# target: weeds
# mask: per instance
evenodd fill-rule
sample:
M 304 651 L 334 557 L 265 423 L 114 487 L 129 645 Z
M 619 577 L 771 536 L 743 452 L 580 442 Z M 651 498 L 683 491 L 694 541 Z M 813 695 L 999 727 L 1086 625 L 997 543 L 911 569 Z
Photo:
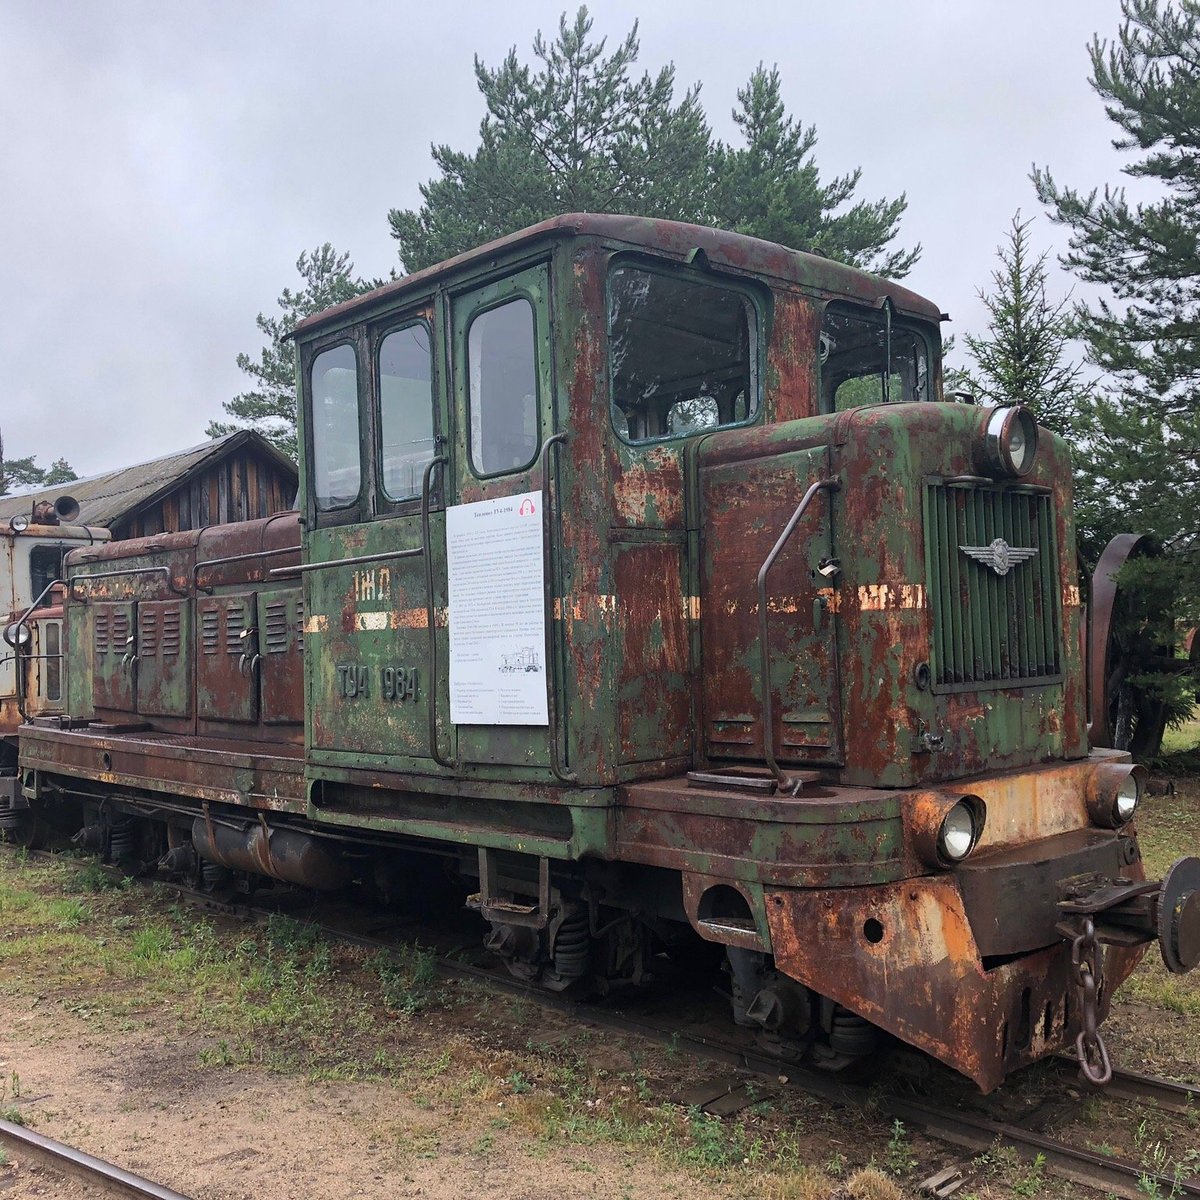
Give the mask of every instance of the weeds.
M 887 1168 L 890 1173 L 897 1176 L 909 1174 L 917 1167 L 918 1161 L 908 1140 L 906 1130 L 902 1121 L 895 1119 L 892 1124 L 891 1135 L 887 1148 L 885 1158 Z
M 369 960 L 368 967 L 379 977 L 383 1001 L 387 1008 L 408 1017 L 446 1002 L 445 992 L 435 986 L 438 980 L 436 955 L 433 950 L 413 944 L 398 953 L 380 951 Z

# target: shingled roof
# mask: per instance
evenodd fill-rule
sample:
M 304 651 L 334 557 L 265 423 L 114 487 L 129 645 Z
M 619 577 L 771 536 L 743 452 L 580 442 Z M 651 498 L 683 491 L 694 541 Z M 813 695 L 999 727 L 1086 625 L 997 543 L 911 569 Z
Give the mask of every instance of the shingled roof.
M 160 495 L 176 487 L 192 472 L 211 465 L 246 444 L 293 473 L 297 470 L 289 458 L 259 434 L 250 430 L 240 430 L 166 456 L 83 479 L 79 479 L 24 493 L 0 497 L 0 521 L 15 515 L 28 515 L 35 500 L 70 495 L 80 504 L 80 515 L 71 523 L 111 527 L 135 510 L 154 501 Z

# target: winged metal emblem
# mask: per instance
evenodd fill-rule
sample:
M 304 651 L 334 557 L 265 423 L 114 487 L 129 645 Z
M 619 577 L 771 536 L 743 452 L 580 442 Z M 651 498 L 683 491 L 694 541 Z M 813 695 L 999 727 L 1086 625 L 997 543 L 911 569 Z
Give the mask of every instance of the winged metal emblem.
M 1014 567 L 1037 555 L 1038 551 L 1037 547 L 1012 547 L 1002 538 L 996 538 L 988 546 L 959 546 L 960 550 L 972 559 L 989 567 L 999 576 L 1004 576 Z

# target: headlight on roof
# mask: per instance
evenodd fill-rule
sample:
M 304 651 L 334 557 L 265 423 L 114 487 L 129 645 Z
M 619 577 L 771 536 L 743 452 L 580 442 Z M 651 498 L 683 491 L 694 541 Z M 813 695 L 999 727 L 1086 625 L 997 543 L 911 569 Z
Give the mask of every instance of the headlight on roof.
M 984 432 L 982 446 L 983 467 L 993 476 L 1022 477 L 1032 469 L 1036 456 L 1038 444 L 1038 425 L 1030 410 L 1022 406 L 994 408 L 988 419 Z

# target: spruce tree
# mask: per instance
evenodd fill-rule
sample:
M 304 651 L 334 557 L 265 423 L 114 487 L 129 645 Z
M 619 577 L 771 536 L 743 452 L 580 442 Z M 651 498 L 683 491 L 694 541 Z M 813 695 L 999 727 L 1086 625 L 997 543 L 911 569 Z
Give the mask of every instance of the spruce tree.
M 1123 22 L 1114 42 L 1094 38 L 1090 48 L 1092 85 L 1119 131 L 1113 147 L 1129 157 L 1121 170 L 1147 197 L 1132 201 L 1121 186 L 1081 192 L 1058 184 L 1046 168 L 1034 170 L 1034 186 L 1055 220 L 1071 230 L 1065 264 L 1102 292 L 1097 300 L 1076 306 L 1090 361 L 1107 374 L 1107 384 L 1080 410 L 1076 489 L 1081 530 L 1092 556 L 1118 531 L 1148 532 L 1165 551 L 1160 557 L 1129 565 L 1117 579 L 1128 597 L 1117 638 L 1127 649 L 1126 676 L 1119 693 L 1121 711 L 1141 714 L 1123 735 L 1136 753 L 1155 754 L 1163 719 L 1179 719 L 1192 709 L 1196 683 L 1180 670 L 1165 670 L 1184 630 L 1200 619 L 1200 0 L 1121 0 Z
M 1085 394 L 1080 365 L 1068 359 L 1068 345 L 1074 333 L 1068 297 L 1053 302 L 1047 293 L 1047 251 L 1037 255 L 1030 248 L 1029 229 L 1033 219 L 1022 220 L 1019 210 L 1013 217 L 1004 243 L 997 248 L 998 267 L 992 272 L 990 288 L 976 292 L 990 317 L 986 334 L 963 334 L 972 365 L 956 375 L 955 386 L 964 386 L 986 404 L 1022 404 L 1032 409 L 1040 423 L 1071 438 L 1078 410 Z
M 1034 171 L 1034 183 L 1052 218 L 1071 230 L 1065 264 L 1104 292 L 1094 303 L 1078 305 L 1077 314 L 1090 361 L 1109 375 L 1110 383 L 1081 413 L 1084 429 L 1082 494 L 1088 533 L 1096 543 L 1116 532 L 1133 529 L 1154 534 L 1163 545 L 1181 552 L 1196 550 L 1200 515 L 1200 3 L 1161 4 L 1156 0 L 1122 0 L 1123 23 L 1114 43 L 1095 39 L 1091 45 L 1092 83 L 1120 132 L 1113 145 L 1134 157 L 1121 171 L 1133 180 L 1149 182 L 1154 197 L 1134 203 L 1119 186 L 1083 193 L 1059 186 L 1045 168 Z M 1180 585 L 1197 595 L 1196 553 L 1191 553 L 1178 564 L 1186 569 Z
M 272 317 L 259 312 L 255 324 L 267 340 L 257 359 L 245 353 L 237 355 L 237 366 L 253 379 L 256 386 L 222 405 L 233 421 L 208 423 L 205 435 L 216 438 L 243 428 L 253 428 L 294 460 L 298 457 L 295 387 L 295 354 L 293 344 L 283 340 L 302 319 L 378 286 L 381 281 L 366 281 L 354 276 L 354 267 L 347 254 L 337 252 L 329 242 L 310 252 L 301 253 L 295 266 L 305 285 L 298 292 L 285 288 L 277 301 L 282 314 Z

